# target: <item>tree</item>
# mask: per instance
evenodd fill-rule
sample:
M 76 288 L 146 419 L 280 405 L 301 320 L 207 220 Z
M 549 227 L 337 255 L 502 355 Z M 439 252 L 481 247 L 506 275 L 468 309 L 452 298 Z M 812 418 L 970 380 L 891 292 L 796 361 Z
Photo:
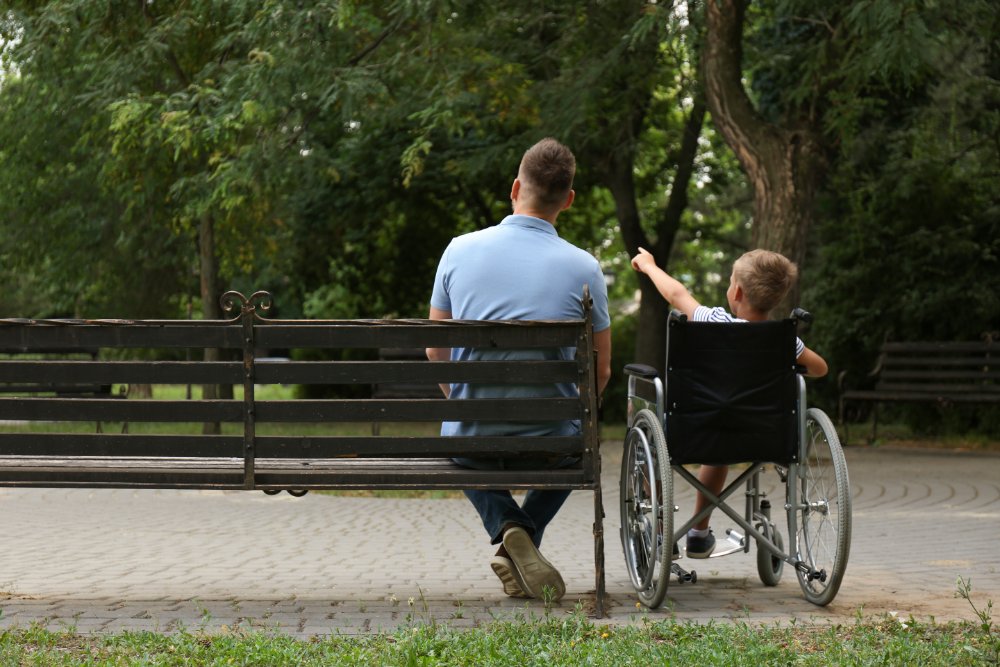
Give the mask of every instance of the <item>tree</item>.
M 743 84 L 743 34 L 748 2 L 744 0 L 708 0 L 705 4 L 705 33 L 702 77 L 714 123 L 740 161 L 754 192 L 754 217 L 752 245 L 780 252 L 800 265 L 804 263 L 807 231 L 813 215 L 815 198 L 825 168 L 824 151 L 818 119 L 805 108 L 795 108 L 786 124 L 771 123 L 755 108 Z M 790 301 L 797 301 L 797 295 L 793 294 Z
M 705 47 L 702 62 L 703 79 L 714 123 L 738 157 L 754 191 L 753 245 L 779 251 L 804 266 L 808 232 L 817 214 L 816 203 L 830 166 L 836 163 L 851 122 L 858 110 L 878 97 L 878 90 L 905 90 L 926 75 L 937 35 L 929 26 L 936 15 L 966 11 L 918 1 L 860 0 L 848 3 L 816 3 L 803 0 L 769 0 L 752 5 L 746 0 L 711 0 L 705 4 Z M 750 45 L 751 63 L 744 63 L 744 47 Z M 751 81 L 752 95 L 743 84 L 745 77 Z

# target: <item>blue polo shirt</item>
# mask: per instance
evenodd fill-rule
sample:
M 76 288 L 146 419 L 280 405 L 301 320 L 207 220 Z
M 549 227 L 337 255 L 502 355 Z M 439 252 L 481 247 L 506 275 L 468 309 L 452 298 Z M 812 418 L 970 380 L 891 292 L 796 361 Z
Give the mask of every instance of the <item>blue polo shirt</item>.
M 607 288 L 598 262 L 593 256 L 559 237 L 555 227 L 547 221 L 525 215 L 509 215 L 499 225 L 454 238 L 443 254 L 438 267 L 431 299 L 431 306 L 451 313 L 454 319 L 487 320 L 562 320 L 583 318 L 582 292 L 587 284 L 594 302 L 592 316 L 595 333 L 610 328 Z M 529 435 L 571 435 L 580 431 L 576 422 L 526 423 L 445 422 L 442 426 L 442 435 L 524 434 Z M 575 383 L 548 385 L 452 385 L 451 399 L 486 397 L 576 397 L 578 393 Z M 451 359 L 458 360 L 538 359 L 545 360 L 573 359 L 575 347 L 546 349 L 510 350 L 452 348 Z

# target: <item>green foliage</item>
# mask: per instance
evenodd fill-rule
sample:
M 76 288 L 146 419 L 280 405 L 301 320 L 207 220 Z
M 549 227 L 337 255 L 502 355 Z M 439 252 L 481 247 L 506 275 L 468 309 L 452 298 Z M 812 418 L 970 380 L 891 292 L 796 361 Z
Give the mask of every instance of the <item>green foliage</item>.
M 569 143 L 578 155 L 577 204 L 560 219 L 560 235 L 592 251 L 613 276 L 615 373 L 633 353 L 635 278 L 622 237 L 622 202 L 634 201 L 642 238 L 670 250 L 657 257 L 705 303 L 721 304 L 730 265 L 748 244 L 751 200 L 734 156 L 707 124 L 702 131 L 684 213 L 673 218 L 667 207 L 676 181 L 682 134 L 699 95 L 700 7 L 631 0 L 584 3 L 561 0 L 536 6 L 454 0 L 444 3 L 414 2 L 191 0 L 179 3 L 8 0 L 0 18 L 0 316 L 183 317 L 199 299 L 198 228 L 206 220 L 214 227 L 220 285 L 245 291 L 266 288 L 275 295 L 276 317 L 423 317 L 439 255 L 452 236 L 494 224 L 509 211 L 508 192 L 521 152 L 533 141 L 550 134 Z M 1000 199 L 1000 7 L 994 2 L 764 0 L 750 4 L 744 47 L 752 96 L 764 117 L 785 127 L 817 127 L 824 139 L 828 167 L 803 272 L 803 304 L 818 317 L 806 341 L 854 378 L 869 370 L 882 339 L 973 339 L 1000 328 Z M 985 410 L 920 412 L 921 428 L 997 428 Z M 604 404 L 611 417 L 623 406 L 617 374 Z M 813 384 L 812 394 L 832 405 L 836 391 L 832 379 Z
M 971 15 L 937 16 L 935 48 L 930 55 L 936 64 L 905 92 L 886 86 L 872 88 L 850 131 L 843 134 L 843 156 L 833 170 L 826 202 L 816 228 L 815 259 L 805 297 L 817 315 L 815 344 L 832 362 L 833 369 L 846 370 L 857 384 L 874 364 L 878 346 L 885 340 L 976 340 L 1000 328 L 1000 200 L 996 186 L 1000 176 L 1000 60 L 995 38 L 1000 27 L 1000 10 L 972 2 L 961 10 Z M 931 433 L 950 423 L 949 429 L 976 426 L 997 432 L 989 410 L 943 411 L 909 410 L 910 417 Z M 944 18 L 969 20 L 957 31 Z

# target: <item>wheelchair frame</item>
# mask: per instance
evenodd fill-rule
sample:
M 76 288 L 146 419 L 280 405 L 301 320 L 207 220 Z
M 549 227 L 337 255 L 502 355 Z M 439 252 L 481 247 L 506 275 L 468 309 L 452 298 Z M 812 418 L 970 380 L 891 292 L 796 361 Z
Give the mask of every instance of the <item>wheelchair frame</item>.
M 665 385 L 655 368 L 631 363 L 625 370 L 628 377 L 628 425 L 622 462 L 620 505 L 622 521 L 621 536 L 629 576 L 641 602 L 651 608 L 659 607 L 665 597 L 671 573 L 676 575 L 679 583 L 697 582 L 697 574 L 673 562 L 670 546 L 677 544 L 698 521 L 717 508 L 736 523 L 739 529 L 729 530 L 725 539 L 720 539 L 711 558 L 750 550 L 751 540 L 757 544 L 757 570 L 762 583 L 771 587 L 779 583 L 785 563 L 793 567 L 807 601 L 823 606 L 833 601 L 841 584 L 849 556 L 851 525 L 851 497 L 846 463 L 835 428 L 823 410 L 807 407 L 805 380 L 797 376 L 797 456 L 786 465 L 750 460 L 747 469 L 729 482 L 717 497 L 707 490 L 689 469 L 671 462 L 666 436 Z M 772 464 L 785 486 L 785 509 L 790 549 L 786 552 L 781 533 L 771 517 L 771 503 L 761 485 L 761 475 Z M 702 493 L 711 504 L 674 529 L 673 473 Z M 745 485 L 743 514 L 725 502 Z M 792 320 L 808 319 L 808 314 L 797 309 Z M 675 311 L 671 321 L 687 319 Z M 739 323 L 716 326 L 748 326 Z

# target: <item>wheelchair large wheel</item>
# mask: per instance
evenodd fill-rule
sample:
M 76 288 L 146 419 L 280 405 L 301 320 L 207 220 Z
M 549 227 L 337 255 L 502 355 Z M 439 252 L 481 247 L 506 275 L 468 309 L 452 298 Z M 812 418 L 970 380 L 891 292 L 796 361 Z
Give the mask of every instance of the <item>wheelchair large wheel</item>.
M 848 561 L 851 536 L 851 501 L 847 465 L 835 428 L 826 414 L 819 409 L 811 408 L 807 411 L 804 449 L 799 465 L 798 486 L 800 497 L 795 513 L 796 546 L 798 558 L 813 571 L 805 572 L 796 567 L 797 575 L 806 599 L 817 605 L 825 605 L 832 601 L 839 590 Z M 788 483 L 797 483 L 790 478 Z
M 620 503 L 621 515 L 621 536 L 628 574 L 641 602 L 649 608 L 657 608 L 664 600 L 670 578 L 673 528 L 673 504 L 672 477 L 663 429 L 654 413 L 646 408 L 638 412 L 626 436 L 622 464 Z

